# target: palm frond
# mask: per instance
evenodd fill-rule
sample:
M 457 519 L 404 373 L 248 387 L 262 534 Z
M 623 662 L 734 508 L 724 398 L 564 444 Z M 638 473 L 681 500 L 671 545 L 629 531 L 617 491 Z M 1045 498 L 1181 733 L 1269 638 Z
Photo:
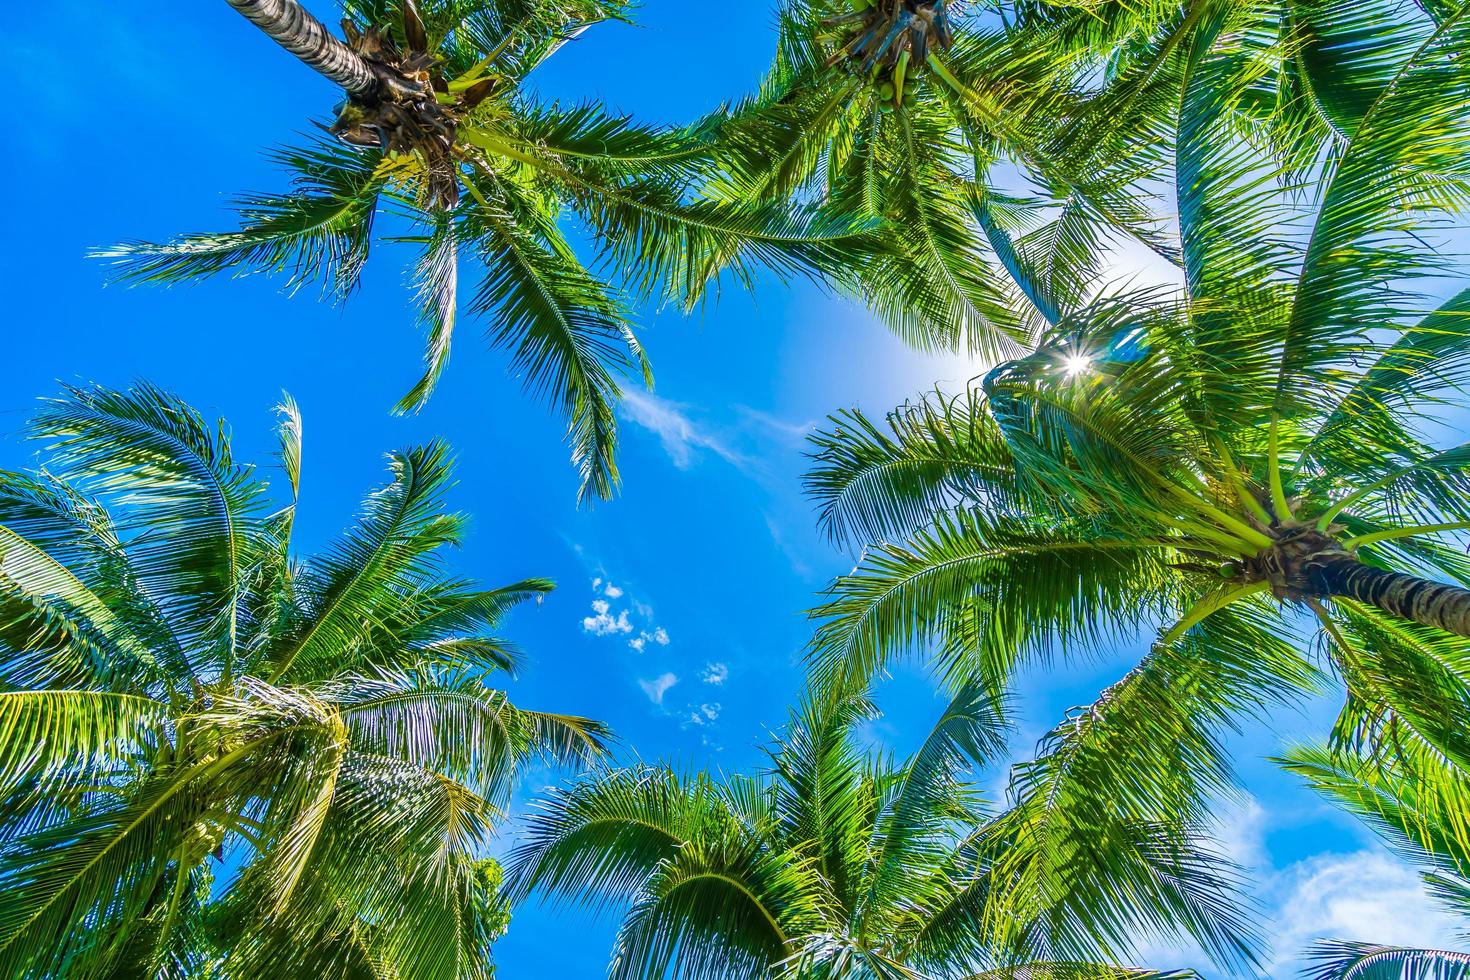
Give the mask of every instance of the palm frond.
M 831 600 L 814 611 L 821 618 L 808 653 L 819 680 L 843 688 L 861 684 L 894 659 L 938 644 L 938 668 L 954 678 L 980 678 L 1000 690 L 1019 659 L 1048 650 L 1053 642 L 1086 647 L 1113 633 L 1141 623 L 1166 596 L 1171 575 L 1160 541 L 1107 533 L 1089 534 L 1086 524 L 1060 522 L 1048 527 L 982 512 L 979 508 L 941 512 L 932 526 L 913 534 L 907 541 L 873 550 L 852 573 L 838 578 L 830 588 Z
M 37 781 L 39 791 L 46 792 L 53 782 L 84 782 L 96 778 L 111 767 L 126 763 L 129 756 L 152 743 L 168 715 L 166 706 L 150 698 L 104 691 L 76 690 L 20 691 L 0 691 L 0 790 L 11 790 L 19 781 Z
M 556 229 L 512 196 L 502 212 L 497 201 L 472 212 L 465 227 L 476 243 L 485 273 L 471 302 L 472 313 L 495 317 L 498 325 L 490 337 L 494 345 L 509 349 L 515 369 L 523 374 L 526 389 L 551 401 L 568 420 L 573 459 L 582 474 L 581 497 L 610 497 L 617 484 L 615 407 L 619 396 L 616 374 L 635 369 L 651 380 L 640 347 L 617 297 L 582 267 Z
M 538 889 L 557 901 L 603 910 L 635 900 L 645 878 L 695 836 L 706 821 L 717 820 L 720 808 L 711 787 L 703 781 L 686 782 L 670 769 L 642 766 L 603 773 L 534 803 L 523 840 L 511 854 L 507 867 L 508 892 L 517 900 Z
M 245 567 L 255 561 L 263 544 L 261 515 L 265 486 L 249 468 L 235 463 L 226 440 L 208 428 L 202 417 L 169 393 L 143 382 L 126 391 L 71 388 L 37 413 L 31 429 L 37 438 L 47 440 L 57 466 L 73 480 L 101 494 L 128 494 L 130 519 L 117 525 L 132 573 L 170 622 L 176 639 L 186 647 L 185 656 L 200 659 L 192 668 L 206 674 L 233 656 L 237 640 L 237 602 Z
M 1008 445 L 990 417 L 978 392 L 971 388 L 963 395 L 946 398 L 937 393 L 888 413 L 885 430 L 858 410 L 845 410 L 829 417 L 827 427 L 816 432 L 810 440 L 814 462 L 804 481 L 806 491 L 819 505 L 819 524 L 835 542 L 850 546 L 862 543 L 879 543 L 914 531 L 931 521 L 933 513 L 967 500 L 989 500 L 999 507 L 1008 505 L 1016 484 Z
M 1409 976 L 1432 980 L 1462 980 L 1470 975 L 1470 954 L 1452 951 L 1395 947 L 1340 941 L 1319 940 L 1310 954 L 1309 980 L 1396 980 Z
M 298 191 L 284 195 L 251 195 L 236 204 L 243 223 L 239 231 L 186 236 L 165 244 L 134 242 L 92 252 L 95 257 L 116 261 L 119 280 L 132 284 L 178 284 L 222 274 L 256 271 L 286 275 L 292 288 L 321 279 L 341 298 L 354 292 L 368 255 L 374 218 L 386 180 L 379 172 L 380 153 L 359 153 L 334 142 L 321 140 L 304 147 L 278 150 L 275 160 L 293 174 Z
M 480 795 L 498 803 L 507 800 L 513 778 L 527 763 L 542 757 L 564 764 L 584 764 L 604 754 L 609 733 L 602 724 L 586 719 L 532 712 L 514 707 L 503 692 L 492 690 L 472 675 L 427 666 L 411 672 L 381 672 L 373 676 L 345 677 L 333 681 L 325 688 L 351 730 L 354 746 L 365 752 L 397 759 L 453 777 L 470 785 Z
M 356 526 L 339 539 L 326 554 L 312 561 L 297 581 L 301 591 L 297 621 L 282 642 L 263 656 L 272 677 L 304 675 L 320 669 L 320 663 L 338 664 L 343 653 L 353 649 L 379 614 L 378 607 L 393 596 L 393 589 L 411 584 L 425 569 L 430 556 L 439 546 L 459 540 L 460 519 L 442 512 L 443 495 L 451 476 L 447 449 L 442 443 L 390 455 L 391 483 L 367 498 Z

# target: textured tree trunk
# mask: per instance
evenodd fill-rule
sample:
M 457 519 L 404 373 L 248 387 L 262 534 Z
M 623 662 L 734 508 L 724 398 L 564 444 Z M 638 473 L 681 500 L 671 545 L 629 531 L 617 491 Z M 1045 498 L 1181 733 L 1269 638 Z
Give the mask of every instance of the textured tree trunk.
M 1315 555 L 1309 562 L 1308 573 L 1314 587 L 1324 595 L 1349 598 L 1405 619 L 1470 638 L 1470 590 L 1398 572 L 1387 571 L 1366 565 L 1344 552 L 1326 552 Z
M 293 55 L 325 77 L 344 88 L 350 95 L 369 99 L 377 93 L 380 84 L 378 76 L 358 54 L 336 37 L 297 0 L 225 0 L 235 9 Z

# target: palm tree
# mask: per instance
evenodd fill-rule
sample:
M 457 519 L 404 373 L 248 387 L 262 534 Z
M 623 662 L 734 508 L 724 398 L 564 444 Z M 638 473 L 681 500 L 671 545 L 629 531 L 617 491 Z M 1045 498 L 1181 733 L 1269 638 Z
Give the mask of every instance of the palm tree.
M 337 139 L 279 151 L 278 160 L 295 178 L 292 192 L 249 196 L 238 206 L 244 225 L 235 232 L 186 236 L 168 244 L 131 243 L 98 252 L 119 262 L 124 281 L 169 284 L 231 272 L 285 273 L 293 286 L 320 279 L 341 299 L 357 288 L 380 217 L 406 220 L 413 230 L 387 239 L 412 245 L 418 255 L 411 273 L 428 333 L 425 372 L 397 408 L 414 411 L 428 398 L 448 360 L 457 315 L 461 266 L 469 263 L 479 278 L 467 309 L 491 322 L 490 342 L 507 351 L 529 390 L 550 398 L 565 417 L 584 495 L 610 496 L 618 480 L 614 457 L 619 373 L 633 371 L 651 377 L 620 290 L 584 266 L 558 220 L 568 209 L 585 222 L 602 252 L 634 293 L 667 291 L 692 305 L 722 269 L 748 283 L 757 264 L 783 274 L 825 267 L 838 276 L 857 248 L 870 248 L 860 223 L 778 205 L 731 205 L 691 197 L 689 186 L 707 170 L 712 133 L 708 124 L 668 131 L 609 114 L 597 105 L 540 104 L 523 90 L 528 75 L 569 39 L 595 23 L 625 17 L 625 0 L 427 0 L 344 0 L 344 40 L 337 39 L 296 0 L 229 0 L 244 15 L 301 60 L 344 89 L 346 98 L 329 130 Z
M 225 924 L 223 969 L 231 976 L 483 977 L 494 921 L 489 886 L 474 862 L 519 768 L 532 758 L 581 763 L 601 754 L 608 734 L 596 721 L 517 708 L 485 678 L 516 665 L 515 650 L 489 633 L 510 608 L 551 588 L 543 579 L 487 590 L 447 573 L 441 553 L 460 538 L 463 519 L 441 507 L 451 470 L 445 447 L 435 444 L 390 455 L 391 481 L 367 497 L 355 524 L 318 556 L 300 558 L 291 547 L 301 456 L 301 419 L 289 399 L 282 409 L 280 456 L 290 499 L 272 510 L 262 478 L 232 456 L 228 437 L 175 397 L 143 384 L 129 390 L 69 389 L 38 412 L 30 431 L 51 449 L 43 469 L 0 474 L 0 891 L 0 976 L 207 975 L 210 922 Z M 215 874 L 225 879 L 222 896 L 209 893 Z
M 889 248 L 868 256 L 858 269 L 862 292 L 874 310 L 908 341 L 929 349 L 970 350 L 995 360 L 1030 346 L 1061 305 L 1080 298 L 1095 278 L 1103 239 L 1110 230 L 1131 233 L 1171 258 L 1177 255 L 1137 186 L 1159 161 L 1101 133 L 1128 131 L 1128 120 L 1115 115 L 1089 139 L 1054 140 L 1051 136 L 1068 123 L 1080 125 L 1087 105 L 1073 82 L 1085 74 L 1077 43 L 1058 26 L 1095 19 L 1091 11 L 1071 10 L 1001 26 L 991 13 L 954 0 L 784 0 L 780 8 L 777 57 L 756 95 L 734 108 L 720 143 L 723 171 L 710 193 L 731 202 L 822 199 L 845 211 L 881 219 Z M 1040 192 L 1028 196 L 990 186 L 1005 162 L 1015 163 Z
M 1470 96 L 1470 14 L 1463 10 L 1439 26 L 1405 61 L 1372 63 L 1383 81 L 1356 126 L 1334 149 L 1310 193 L 1292 192 L 1296 177 L 1256 152 L 1254 115 L 1257 38 L 1222 12 L 1208 41 L 1195 45 L 1180 112 L 1178 200 L 1185 273 L 1182 295 L 1163 289 L 1114 295 L 1064 318 L 1038 352 L 1000 366 L 959 397 L 932 395 L 877 422 L 857 411 L 838 413 L 815 441 L 817 463 L 808 480 L 829 534 L 864 551 L 855 571 L 836 580 L 812 646 L 817 677 L 837 687 L 862 686 L 897 655 L 923 650 L 948 676 L 1003 690 L 1020 664 L 1057 653 L 1104 649 L 1123 637 L 1156 631 L 1152 649 L 1136 668 L 1055 731 L 1044 756 L 1048 802 L 1060 785 L 1143 818 L 1205 813 L 1207 797 L 1232 779 L 1219 738 L 1248 714 L 1265 712 L 1322 680 L 1299 650 L 1303 622 L 1320 625 L 1333 666 L 1348 675 L 1373 629 L 1425 628 L 1447 634 L 1470 635 L 1470 564 L 1445 535 L 1470 529 L 1470 446 L 1435 443 L 1425 425 L 1465 406 L 1460 388 L 1470 353 L 1470 290 L 1434 308 L 1414 292 L 1447 265 L 1423 240 L 1438 213 L 1461 206 L 1470 187 L 1470 143 L 1462 137 Z M 1081 752 L 1097 764 L 1083 779 L 1072 760 Z M 1048 819 L 1077 819 L 1048 805 Z
M 862 751 L 861 724 L 873 714 L 862 698 L 810 699 L 798 708 L 770 751 L 770 772 L 758 777 L 685 776 L 653 764 L 615 770 L 574 785 L 537 804 L 508 868 L 511 893 L 605 910 L 625 908 L 610 972 L 616 978 L 930 978 L 1092 980 L 1183 976 L 1094 965 L 1088 955 L 1127 956 L 1142 931 L 1187 930 L 1222 956 L 1249 959 L 1248 930 L 1230 902 L 1231 882 L 1198 846 L 1160 850 L 1157 828 L 1107 821 L 1089 836 L 1058 841 L 1048 867 L 1013 863 L 1009 846 L 1029 831 L 1024 810 L 991 816 L 964 773 L 996 757 L 1005 739 L 997 700 L 975 686 L 961 689 L 913 755 L 901 761 Z M 1069 865 L 1073 847 L 1107 853 L 1107 864 Z
M 1177 265 L 1180 245 L 1150 205 L 1175 164 L 1174 131 L 1198 49 L 1213 46 L 1223 17 L 1253 37 L 1251 98 L 1234 106 L 1250 139 L 1291 171 L 1305 168 L 1352 127 L 1386 79 L 1383 66 L 1403 59 L 1460 6 L 1450 0 L 1425 0 L 1422 11 L 1391 0 L 1199 0 L 1091 0 L 1085 4 L 1030 0 L 976 4 L 955 0 L 782 0 L 777 57 L 757 94 L 736 108 L 721 140 L 723 174 L 711 191 L 727 201 L 823 199 L 848 212 L 882 217 L 889 247 L 856 267 L 861 290 L 875 310 L 909 341 L 927 348 L 968 350 L 992 361 L 1028 348 L 1095 290 L 1113 240 L 1131 236 Z
M 1371 640 L 1354 656 L 1348 680 L 1350 696 L 1328 743 L 1296 748 L 1282 761 L 1286 768 L 1304 777 L 1322 795 L 1366 822 L 1398 853 L 1421 868 L 1426 889 L 1450 912 L 1463 917 L 1470 912 L 1470 746 L 1470 731 L 1464 721 L 1470 705 L 1470 643 L 1425 627 L 1364 623 L 1362 632 Z M 1470 953 L 1336 941 L 1319 943 L 1313 954 L 1313 980 L 1371 980 L 1414 976 L 1458 980 L 1470 975 Z

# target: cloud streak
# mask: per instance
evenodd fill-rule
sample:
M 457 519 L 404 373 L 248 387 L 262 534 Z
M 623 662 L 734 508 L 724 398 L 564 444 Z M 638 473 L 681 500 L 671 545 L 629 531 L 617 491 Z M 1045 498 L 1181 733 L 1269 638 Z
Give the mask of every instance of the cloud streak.
M 673 463 L 679 469 L 689 469 L 701 450 L 712 452 L 738 468 L 747 470 L 753 461 L 733 448 L 726 439 L 709 428 L 695 421 L 688 413 L 689 406 L 664 399 L 645 391 L 630 388 L 625 390 L 620 412 L 626 419 L 656 435 Z
M 657 677 L 649 679 L 639 679 L 638 684 L 650 701 L 655 705 L 662 706 L 665 695 L 669 690 L 678 683 L 679 678 L 671 672 L 665 672 Z

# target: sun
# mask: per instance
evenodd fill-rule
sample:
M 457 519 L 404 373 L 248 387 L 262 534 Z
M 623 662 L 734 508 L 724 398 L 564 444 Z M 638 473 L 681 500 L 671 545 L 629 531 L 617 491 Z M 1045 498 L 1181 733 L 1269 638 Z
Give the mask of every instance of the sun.
M 1087 371 L 1091 368 L 1093 360 L 1089 355 L 1069 354 L 1062 358 L 1062 367 L 1066 376 L 1070 378 L 1075 377 Z

